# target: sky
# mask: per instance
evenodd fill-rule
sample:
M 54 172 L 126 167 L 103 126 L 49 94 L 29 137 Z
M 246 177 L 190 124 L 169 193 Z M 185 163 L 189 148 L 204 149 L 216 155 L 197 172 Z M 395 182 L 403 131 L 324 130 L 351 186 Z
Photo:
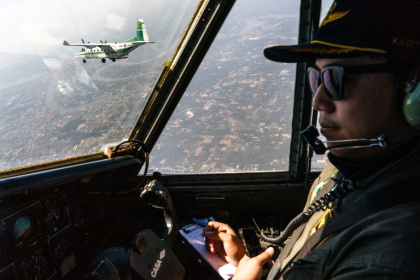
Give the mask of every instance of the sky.
M 86 0 L 44 0 L 40 1 L 26 0 L 1 0 L 0 6 L 0 52 L 39 55 L 46 56 L 55 50 L 60 50 L 62 56 L 70 57 L 76 52 L 70 48 L 63 51 L 61 47 L 63 41 L 67 40 L 71 43 L 80 43 L 82 38 L 87 42 L 99 42 L 99 40 L 122 41 L 132 37 L 136 34 L 127 34 L 129 20 L 136 27 L 136 17 L 145 19 L 148 32 L 151 28 L 150 23 L 159 24 L 156 18 L 160 18 L 164 21 L 169 20 L 165 17 L 174 15 L 168 11 L 175 9 L 179 11 L 179 15 L 183 17 L 182 6 L 191 1 L 179 0 L 89 0 L 86 6 Z M 327 11 L 332 0 L 323 2 L 323 14 Z M 271 6 L 276 3 L 270 0 Z
M 124 16 L 130 6 L 130 0 L 89 0 L 89 5 L 82 5 L 87 1 L 75 0 L 62 0 L 58 1 L 52 0 L 37 1 L 25 0 L 15 1 L 0 1 L 0 34 L 2 34 L 0 41 L 0 51 L 9 52 L 35 54 L 43 54 L 51 47 L 62 44 L 65 37 L 73 37 L 81 33 L 90 34 L 102 27 L 106 29 L 121 30 L 125 20 Z
M 136 18 L 143 18 L 152 11 L 157 11 L 165 7 L 164 3 L 169 0 L 160 1 L 142 0 L 138 1 L 126 0 L 89 0 L 86 6 L 86 0 L 45 0 L 41 1 L 23 0 L 1 0 L 0 5 L 0 47 L 0 52 L 8 52 L 29 54 L 44 55 L 54 47 L 62 45 L 64 39 L 72 43 L 81 43 L 81 38 L 91 42 L 99 42 L 99 40 L 124 40 L 129 38 L 120 38 L 120 32 L 127 28 L 128 21 L 132 22 L 132 29 L 130 35 L 124 34 L 131 37 L 135 36 Z M 138 15 L 133 14 L 138 9 Z

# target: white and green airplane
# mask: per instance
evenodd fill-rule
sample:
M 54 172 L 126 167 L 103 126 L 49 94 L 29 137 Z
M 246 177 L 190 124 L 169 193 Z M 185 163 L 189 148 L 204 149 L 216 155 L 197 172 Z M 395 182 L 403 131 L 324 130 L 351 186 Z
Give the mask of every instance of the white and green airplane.
M 84 40 L 82 39 L 83 44 L 70 44 L 66 41 L 63 42 L 63 45 L 68 46 L 82 46 L 81 52 L 76 53 L 74 57 L 79 57 L 83 59 L 83 63 L 86 63 L 86 59 L 101 59 L 102 62 L 105 63 L 107 58 L 115 62 L 116 59 L 128 58 L 128 54 L 140 46 L 149 43 L 153 43 L 155 42 L 150 42 L 147 34 L 145 25 L 143 19 L 137 19 L 137 36 L 127 40 L 120 43 L 107 43 L 105 40 L 105 43 L 89 43 L 85 44 Z

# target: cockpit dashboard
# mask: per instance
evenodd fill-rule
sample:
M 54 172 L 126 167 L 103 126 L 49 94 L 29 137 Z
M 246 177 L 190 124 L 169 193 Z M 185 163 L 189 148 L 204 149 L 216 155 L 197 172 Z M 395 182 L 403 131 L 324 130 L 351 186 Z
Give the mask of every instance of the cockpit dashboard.
M 0 180 L 2 185 L 2 193 L 0 219 L 0 279 L 82 279 L 82 274 L 89 270 L 90 262 L 96 253 L 104 246 L 104 235 L 110 233 L 107 227 L 111 228 L 112 218 L 107 214 L 113 206 L 107 209 L 105 199 L 96 199 L 97 191 L 100 187 L 105 192 L 107 197 L 112 198 L 116 192 L 112 193 L 115 180 L 126 183 L 128 174 L 137 174 L 140 166 L 138 160 L 110 160 L 100 163 L 84 164 L 82 169 L 72 166 L 65 168 L 20 176 Z M 113 166 L 116 162 L 118 167 Z
M 94 236 L 95 225 L 98 221 L 90 198 L 82 193 L 65 192 L 59 194 L 14 207 L 1 212 L 0 231 L 0 262 L 2 269 L 0 273 L 0 279 L 58 279 L 67 275 L 76 267 L 78 262 L 83 256 L 83 248 L 89 245 L 91 237 Z

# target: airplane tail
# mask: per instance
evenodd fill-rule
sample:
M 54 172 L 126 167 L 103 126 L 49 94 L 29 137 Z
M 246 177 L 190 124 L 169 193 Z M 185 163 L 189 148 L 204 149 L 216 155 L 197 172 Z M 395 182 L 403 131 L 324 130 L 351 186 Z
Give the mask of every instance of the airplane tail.
M 140 41 L 149 41 L 148 35 L 146 29 L 143 19 L 138 19 L 137 24 L 137 40 Z
M 149 38 L 147 33 L 145 24 L 143 19 L 137 19 L 137 36 L 123 42 L 127 42 L 140 41 L 149 42 Z

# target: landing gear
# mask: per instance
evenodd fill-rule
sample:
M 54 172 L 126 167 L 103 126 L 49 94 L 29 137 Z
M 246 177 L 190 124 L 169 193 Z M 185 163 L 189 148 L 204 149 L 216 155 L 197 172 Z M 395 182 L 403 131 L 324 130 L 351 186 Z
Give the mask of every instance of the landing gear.
M 101 59 L 102 63 L 105 63 L 107 61 L 105 60 L 107 59 L 103 58 Z
M 114 58 L 112 58 L 112 61 L 115 62 L 117 60 Z
M 83 63 L 86 63 L 86 61 L 87 60 L 83 59 Z

